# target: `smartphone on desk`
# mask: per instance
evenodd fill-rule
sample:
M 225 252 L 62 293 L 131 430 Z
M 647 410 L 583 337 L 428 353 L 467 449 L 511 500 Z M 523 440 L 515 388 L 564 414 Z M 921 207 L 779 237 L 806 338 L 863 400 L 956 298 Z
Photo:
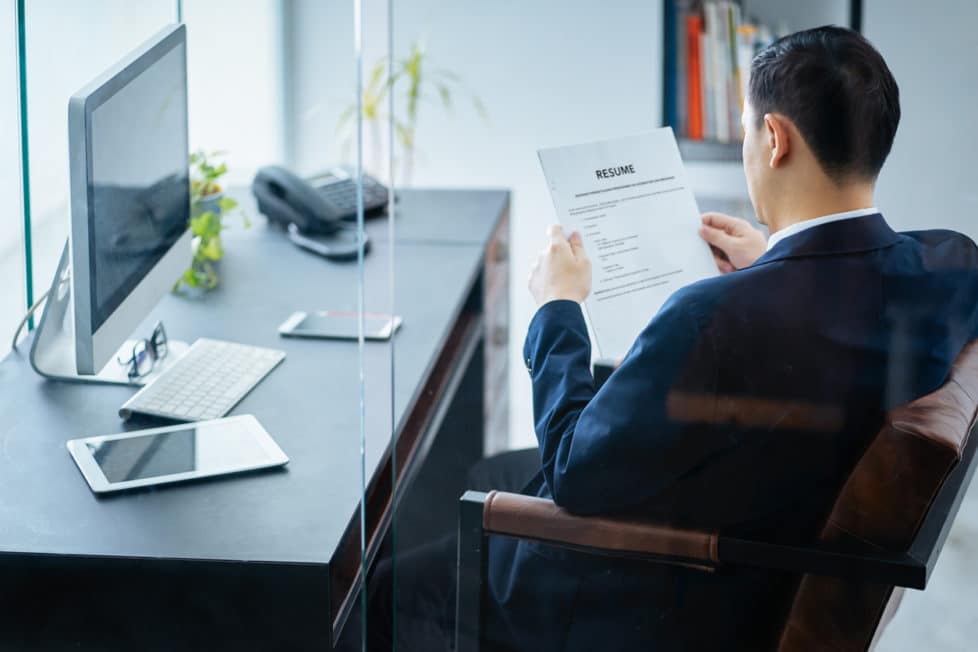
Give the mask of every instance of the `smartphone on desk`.
M 282 323 L 278 330 L 280 335 L 287 337 L 326 339 L 357 340 L 359 331 L 359 313 L 350 311 L 323 310 L 309 313 L 300 311 L 294 313 Z M 389 340 L 401 325 L 402 319 L 396 315 L 373 313 L 364 313 L 364 336 L 365 340 L 380 341 Z

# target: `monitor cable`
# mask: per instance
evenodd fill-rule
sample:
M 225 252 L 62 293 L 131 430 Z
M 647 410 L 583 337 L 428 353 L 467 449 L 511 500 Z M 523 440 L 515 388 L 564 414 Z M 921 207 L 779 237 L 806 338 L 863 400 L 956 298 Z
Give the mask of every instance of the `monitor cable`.
M 34 314 L 44 302 L 51 292 L 50 288 L 42 294 L 28 309 L 16 328 L 11 345 L 11 349 L 14 351 L 18 351 L 18 339 L 25 326 Z

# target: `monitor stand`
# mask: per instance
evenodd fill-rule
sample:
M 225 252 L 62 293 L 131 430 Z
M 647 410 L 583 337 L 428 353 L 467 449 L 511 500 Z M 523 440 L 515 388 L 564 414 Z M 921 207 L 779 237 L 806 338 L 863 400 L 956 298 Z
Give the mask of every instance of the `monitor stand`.
M 126 366 L 118 363 L 116 358 L 129 359 L 136 340 L 127 340 L 101 371 L 93 375 L 77 374 L 73 320 L 71 316 L 71 289 L 68 245 L 66 241 L 41 318 L 35 333 L 30 352 L 30 363 L 37 373 L 49 379 L 74 382 L 138 386 L 146 385 L 164 372 L 190 348 L 186 342 L 168 341 L 168 355 L 158 362 L 151 373 L 138 379 L 128 378 Z

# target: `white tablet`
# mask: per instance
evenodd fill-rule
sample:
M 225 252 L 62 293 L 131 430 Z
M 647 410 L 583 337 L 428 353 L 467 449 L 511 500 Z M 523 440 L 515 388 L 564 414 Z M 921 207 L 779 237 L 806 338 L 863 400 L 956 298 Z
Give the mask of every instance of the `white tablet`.
M 104 493 L 285 465 L 289 459 L 252 415 L 242 415 L 228 418 L 71 440 L 67 442 L 67 447 L 93 492 Z

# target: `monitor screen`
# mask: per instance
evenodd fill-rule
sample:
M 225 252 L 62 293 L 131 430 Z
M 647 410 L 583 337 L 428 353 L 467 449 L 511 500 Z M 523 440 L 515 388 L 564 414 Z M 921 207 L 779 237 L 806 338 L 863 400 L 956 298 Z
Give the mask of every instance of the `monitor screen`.
M 97 330 L 181 236 L 187 227 L 190 208 L 187 150 L 188 130 L 186 84 L 186 49 L 181 41 L 91 111 L 89 125 L 89 260 L 91 280 L 91 328 Z

